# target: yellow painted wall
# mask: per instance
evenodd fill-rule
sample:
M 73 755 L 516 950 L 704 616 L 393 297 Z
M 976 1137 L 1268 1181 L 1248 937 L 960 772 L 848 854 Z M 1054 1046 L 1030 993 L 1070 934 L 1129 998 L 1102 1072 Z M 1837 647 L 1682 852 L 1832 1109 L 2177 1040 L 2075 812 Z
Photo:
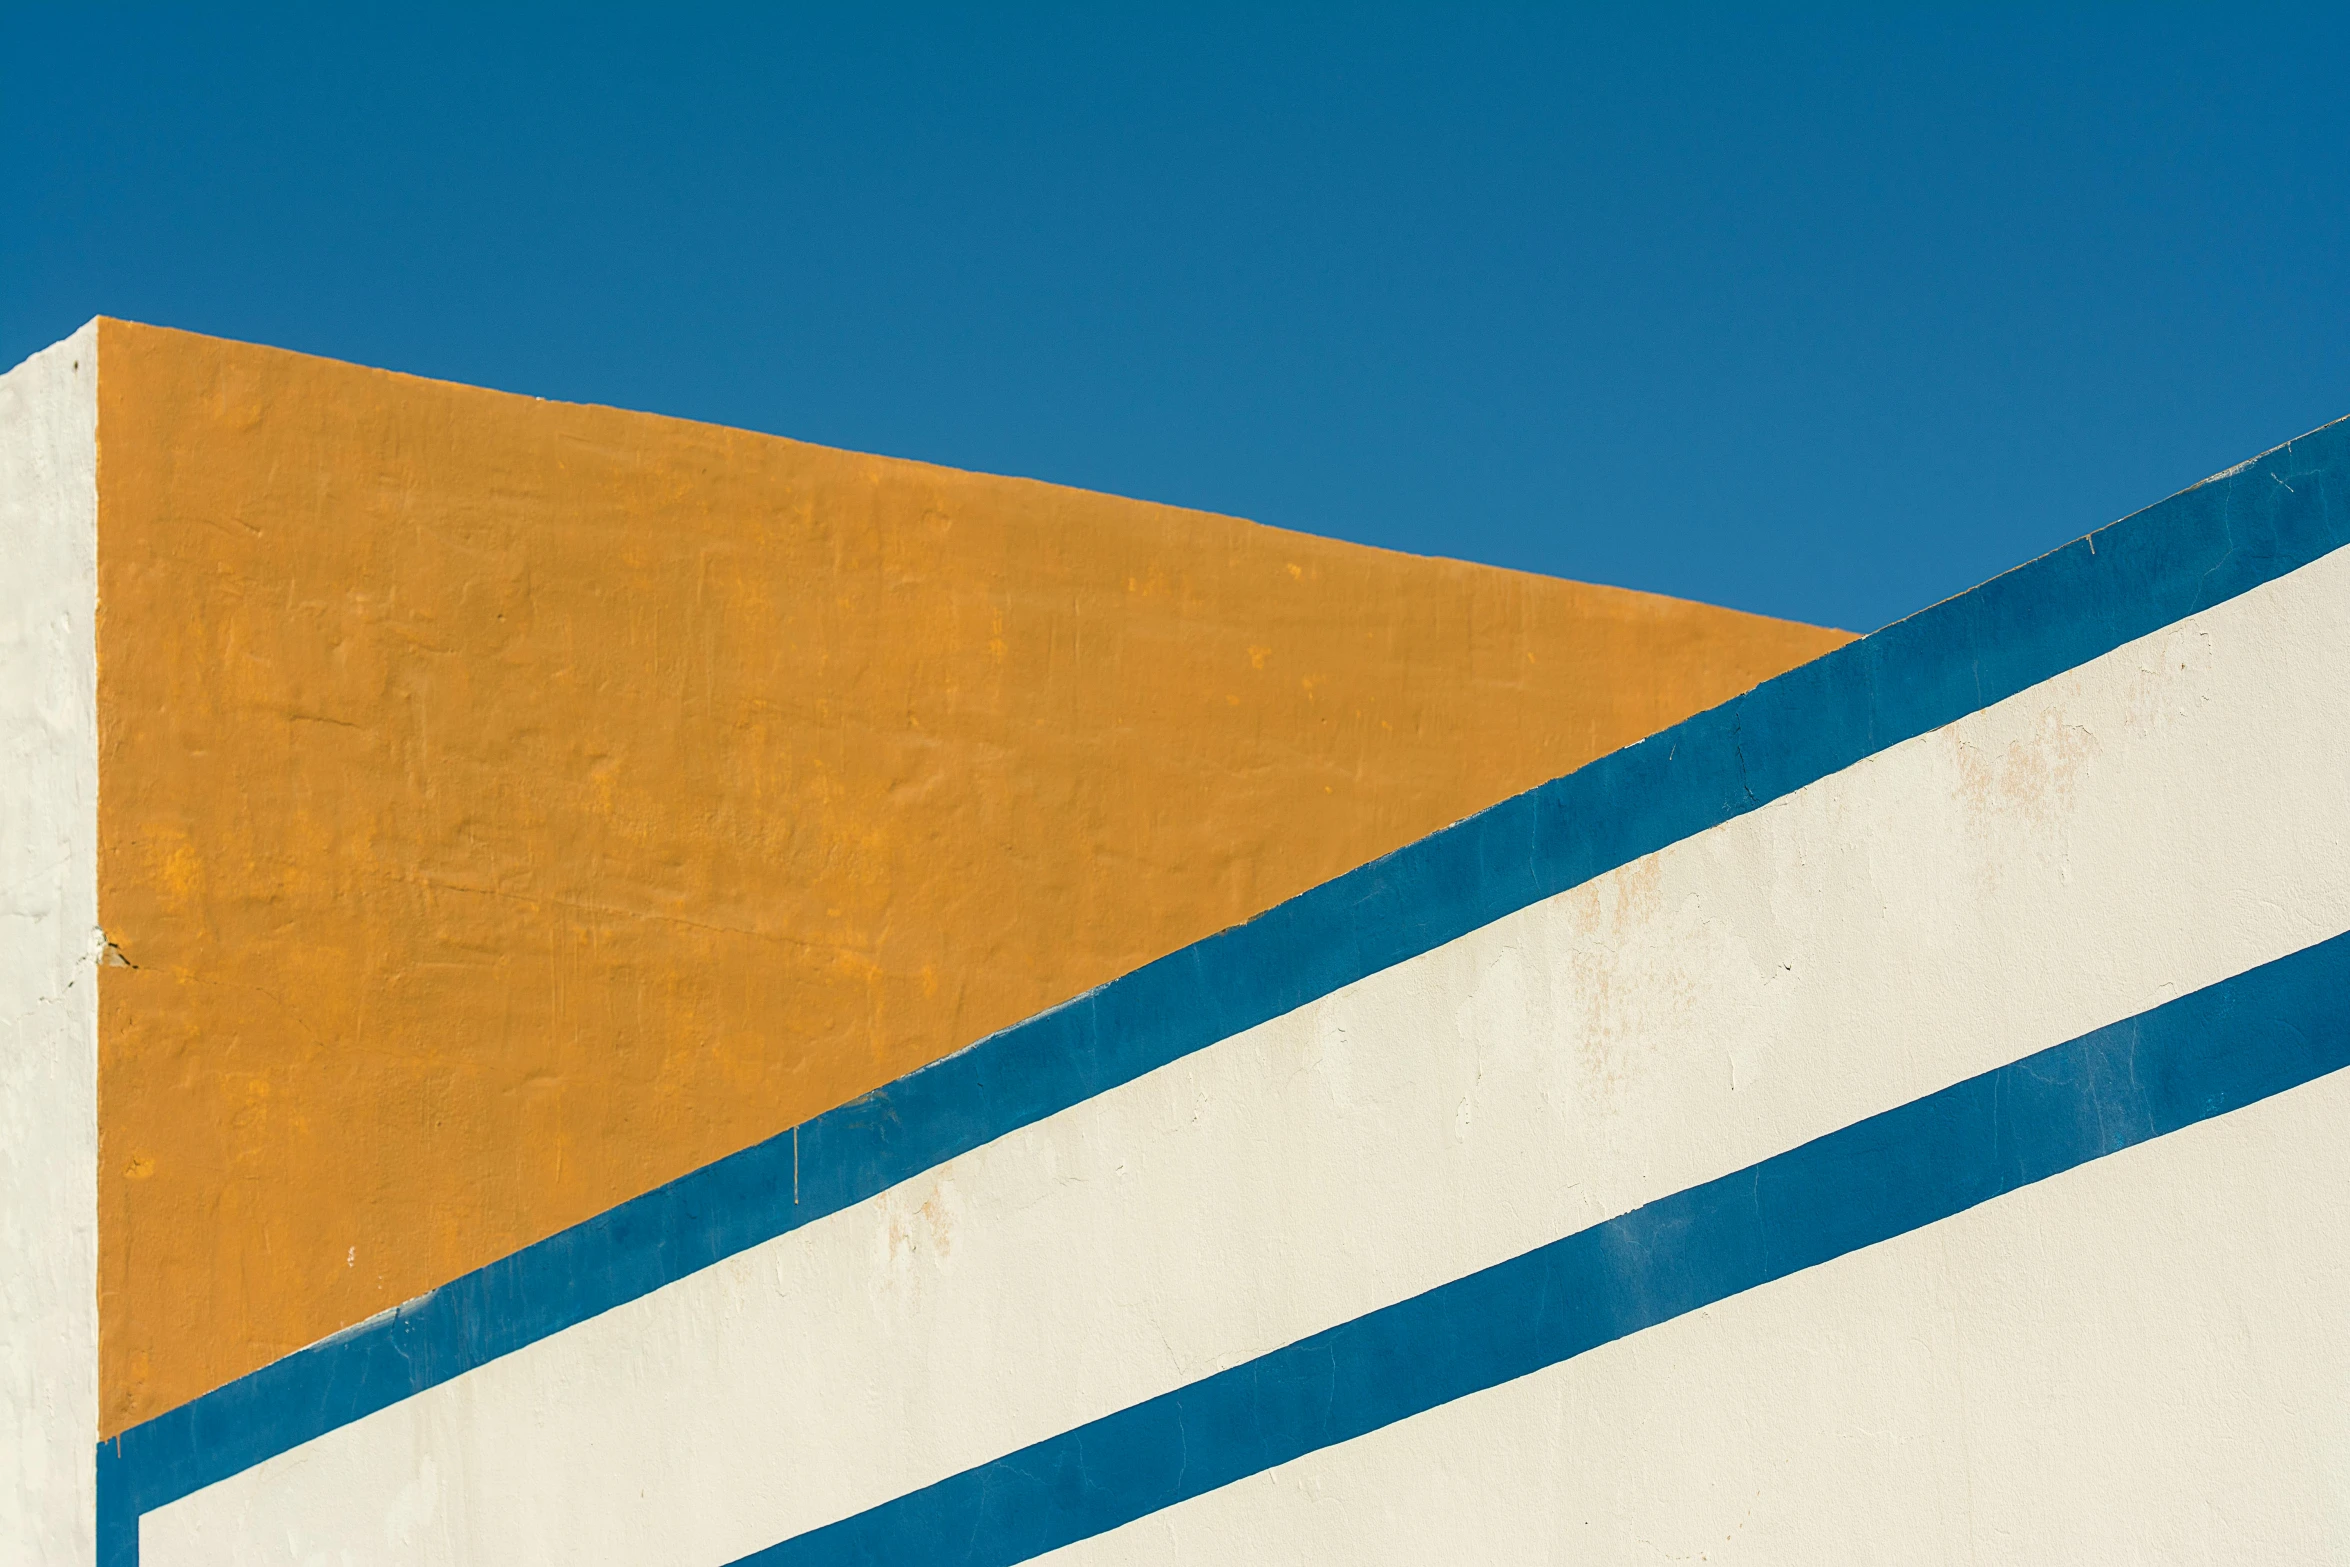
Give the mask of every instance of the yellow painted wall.
M 543 402 L 110 321 L 100 342 L 100 920 L 127 965 L 104 969 L 101 996 L 103 1429 L 114 1432 L 1828 650 L 1846 635 L 1643 595 L 1350 546 L 1226 518 L 620 411 Z

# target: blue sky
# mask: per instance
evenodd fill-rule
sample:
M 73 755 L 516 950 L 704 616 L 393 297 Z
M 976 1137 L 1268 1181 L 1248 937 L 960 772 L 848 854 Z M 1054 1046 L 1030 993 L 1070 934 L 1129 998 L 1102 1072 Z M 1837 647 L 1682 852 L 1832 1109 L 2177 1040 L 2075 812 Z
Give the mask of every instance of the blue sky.
M 102 312 L 556 398 L 605 402 L 1230 512 L 1289 527 L 1872 629 L 2350 408 L 2350 28 L 2339 11 L 1607 12 L 1528 8 L 1127 9 L 1054 10 L 435 11 L 330 7 L 227 18 L 69 7 L 0 12 L 0 359 L 12 362 Z

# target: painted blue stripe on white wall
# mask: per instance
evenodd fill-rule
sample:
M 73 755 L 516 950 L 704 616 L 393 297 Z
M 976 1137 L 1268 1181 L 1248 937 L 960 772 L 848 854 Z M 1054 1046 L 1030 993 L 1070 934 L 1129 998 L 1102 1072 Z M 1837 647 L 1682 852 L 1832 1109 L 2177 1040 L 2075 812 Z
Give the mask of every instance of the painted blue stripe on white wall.
M 1308 1455 L 1036 1559 L 1053 1567 L 1221 1567 L 1230 1562 L 1415 1567 L 1437 1562 L 1938 1562 L 1990 1567 L 2159 1562 L 2304 1563 L 2350 1560 L 2350 1345 L 2338 1328 L 2350 1292 L 2350 1072 L 2338 1072 L 1637 1333 L 1527 1376 Z
M 1689 837 L 2315 560 L 2350 539 L 2350 429 L 2335 425 L 1766 686 L 1749 696 L 1471 820 L 831 1114 L 505 1260 L 373 1324 L 313 1348 L 127 1433 L 99 1453 L 104 1562 L 135 1559 L 139 1515 L 891 1188 L 897 1183 L 1667 845 Z
M 2350 936 L 2342 936 L 2067 1043 L 2037 1053 L 1477 1273 L 743 1559 L 739 1567 L 844 1567 L 917 1561 L 1009 1567 L 1295 1459 L 1547 1367 L 1758 1286 L 1909 1232 L 2076 1167 L 2350 1067 Z

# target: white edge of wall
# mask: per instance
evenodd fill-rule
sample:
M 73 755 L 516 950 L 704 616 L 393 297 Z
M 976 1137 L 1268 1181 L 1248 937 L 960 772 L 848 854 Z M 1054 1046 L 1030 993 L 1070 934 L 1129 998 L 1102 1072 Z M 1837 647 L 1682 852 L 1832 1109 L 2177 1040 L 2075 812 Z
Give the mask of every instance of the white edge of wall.
M 97 322 L 0 375 L 0 1128 L 0 1564 L 75 1567 L 94 1562 L 97 1388 L 97 967 L 103 947 L 96 912 L 96 730 Z

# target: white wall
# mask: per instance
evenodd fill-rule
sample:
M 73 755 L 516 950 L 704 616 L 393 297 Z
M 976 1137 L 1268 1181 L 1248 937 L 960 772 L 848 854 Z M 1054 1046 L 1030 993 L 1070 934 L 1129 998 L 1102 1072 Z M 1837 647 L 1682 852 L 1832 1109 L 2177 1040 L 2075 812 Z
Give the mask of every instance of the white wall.
M 97 337 L 94 323 L 0 377 L 0 1563 L 66 1567 L 94 1559 L 93 1457 L 98 1419 L 96 1294 L 97 1012 L 95 609 Z
M 2091 1163 L 1974 1209 L 1248 1479 L 1038 1559 L 1057 1567 L 1584 1562 L 1935 1563 L 2028 1567 L 2054 1563 L 2310 1563 L 2350 1561 L 2350 1218 L 2350 1076 L 2339 1074 Z
M 722 1563 L 2350 929 L 2350 550 L 2119 649 L 2038 687 L 1002 1139 L 906 1184 L 153 1512 L 142 1529 L 146 1567 L 275 1562 Z M 2276 1167 L 2317 1194 L 2340 1188 L 2350 1146 L 2308 1133 L 2304 1091 L 2225 1132 L 2188 1134 L 1607 1350 L 1596 1367 L 1663 1355 L 1659 1396 L 1698 1406 L 1716 1376 L 1756 1439 L 1721 1450 L 1770 1456 L 1766 1417 L 1785 1396 L 1785 1369 L 1659 1348 L 1842 1277 L 1816 1310 L 1858 1344 L 1896 1312 L 1956 1309 L 1950 1246 L 2026 1259 L 2029 1239 L 2089 1223 L 2064 1202 L 2228 1136 L 2280 1139 Z M 2295 1278 L 2242 1277 L 2189 1244 L 2161 1254 L 2188 1312 L 2220 1312 L 2268 1363 L 2339 1364 L 2308 1314 L 2268 1309 Z M 1502 1556 L 1577 1548 L 1560 1489 L 1536 1487 L 1491 1537 Z M 2048 1407 L 1987 1384 L 1986 1431 L 2044 1446 L 2096 1441 Z M 1239 1485 L 1166 1514 L 1228 1554 L 1252 1537 Z M 1421 1417 L 1455 1470 L 1486 1461 L 1475 1417 L 1506 1388 Z M 1536 1471 L 1572 1467 L 1558 1395 L 1507 1429 Z M 1867 1351 L 1844 1409 L 1866 1419 L 1919 1363 Z M 2246 1465 L 2229 1506 L 2306 1500 L 2304 1468 Z M 2324 1454 L 2339 1420 L 2305 1402 L 2256 1435 Z M 2072 1551 L 2074 1532 L 2033 1537 L 2030 1499 L 2006 1509 L 2022 1556 Z M 1148 1520 L 1077 1552 L 1157 1550 Z M 1599 1556 L 1629 1555 L 1644 1513 L 1625 1507 Z M 2060 1464 L 2005 1468 L 2024 1485 L 2070 1485 Z M 1336 1536 L 1294 1559 L 1349 1561 L 1361 1542 Z M 2133 1376 L 2124 1334 L 2090 1380 Z M 2099 1473 L 2135 1472 L 2120 1447 L 2078 1455 Z M 1930 1558 L 1950 1536 L 1937 1513 L 1911 1542 Z M 1286 1507 L 1301 1483 L 1277 1475 L 1255 1486 Z M 2149 1328 L 2146 1344 L 2173 1343 L 2193 1315 Z M 1615 1407 L 1638 1417 L 1639 1388 L 1617 1383 Z M 1974 1361 L 1947 1359 L 1961 1398 Z

